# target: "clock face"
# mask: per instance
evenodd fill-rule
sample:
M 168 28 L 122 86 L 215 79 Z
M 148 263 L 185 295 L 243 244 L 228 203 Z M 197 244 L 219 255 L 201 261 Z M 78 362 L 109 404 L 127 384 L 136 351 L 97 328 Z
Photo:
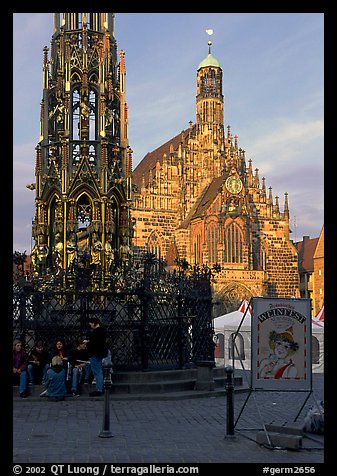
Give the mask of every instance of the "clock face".
M 231 176 L 229 176 L 226 180 L 225 185 L 227 189 L 230 193 L 234 193 L 237 194 L 241 191 L 243 186 L 241 181 L 240 178 L 235 175 Z

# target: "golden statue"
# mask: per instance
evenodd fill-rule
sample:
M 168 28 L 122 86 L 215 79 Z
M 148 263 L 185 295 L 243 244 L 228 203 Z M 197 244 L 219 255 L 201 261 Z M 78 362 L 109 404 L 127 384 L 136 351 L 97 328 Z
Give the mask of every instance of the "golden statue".
M 125 237 L 122 237 L 121 242 L 120 248 L 119 249 L 121 262 L 123 267 L 125 267 L 127 264 L 132 255 L 132 253 L 130 247 L 127 245 Z
M 67 254 L 67 268 L 71 267 L 74 263 L 74 262 L 77 257 L 77 253 L 76 238 L 74 234 L 75 233 L 72 233 L 66 246 Z
M 31 255 L 32 265 L 33 263 L 33 269 L 36 271 L 46 267 L 47 258 L 49 251 L 48 247 L 46 244 L 42 243 L 43 244 L 35 244 L 35 245 L 32 250 Z
M 91 249 L 91 255 L 90 264 L 95 266 L 95 268 L 101 265 L 102 261 L 102 251 L 103 249 L 101 241 L 98 239 L 96 233 L 93 236 L 93 243 Z
M 106 241 L 104 249 L 105 259 L 105 267 L 107 272 L 109 272 L 112 264 L 114 260 L 114 251 L 111 245 L 110 241 Z
M 55 267 L 57 270 L 58 273 L 62 268 L 63 254 L 63 244 L 62 239 L 60 234 L 57 234 L 55 238 L 56 238 L 56 242 L 54 252 L 54 259 Z

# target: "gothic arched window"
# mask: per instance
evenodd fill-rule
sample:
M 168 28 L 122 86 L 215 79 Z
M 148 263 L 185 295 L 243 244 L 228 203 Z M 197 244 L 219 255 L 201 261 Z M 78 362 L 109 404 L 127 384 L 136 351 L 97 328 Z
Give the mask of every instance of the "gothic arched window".
M 213 264 L 217 263 L 217 250 L 218 234 L 218 230 L 216 226 L 215 225 L 211 225 L 208 230 L 208 237 L 207 241 L 208 243 L 208 262 L 209 264 Z
M 90 110 L 89 119 L 89 140 L 96 140 L 97 138 L 97 126 L 96 121 L 97 99 L 97 95 L 95 91 L 96 90 L 91 89 L 89 95 L 89 106 Z
M 78 229 L 84 229 L 88 227 L 90 225 L 92 216 L 92 208 L 91 201 L 88 195 L 84 193 L 79 198 L 77 202 L 76 213 L 76 217 Z
M 73 90 L 72 97 L 72 108 L 71 110 L 72 114 L 71 118 L 72 122 L 72 139 L 75 140 L 80 140 L 80 94 L 78 89 L 77 88 Z
M 200 234 L 198 234 L 194 236 L 193 248 L 194 264 L 201 264 L 201 238 Z
M 240 333 L 237 334 L 235 340 L 235 344 L 233 338 L 234 340 L 235 333 L 231 333 L 229 337 L 228 345 L 229 353 L 228 355 L 229 359 L 233 359 L 233 355 L 234 356 L 234 360 L 245 360 L 245 356 L 244 341 L 242 334 Z
M 148 251 L 152 254 L 157 258 L 160 259 L 161 257 L 161 245 L 160 240 L 157 234 L 156 233 L 152 233 L 149 238 L 148 240 L 147 247 Z
M 314 336 L 312 336 L 312 363 L 315 364 L 319 364 L 320 362 L 320 345 L 318 339 Z
M 216 77 L 215 72 L 212 68 L 211 70 L 207 71 L 205 75 L 201 77 L 201 88 L 202 92 L 208 95 L 215 96 L 216 94 Z
M 72 140 L 82 140 L 85 138 L 93 141 L 97 139 L 97 132 L 98 126 L 96 118 L 97 106 L 97 92 L 92 87 L 89 92 L 89 98 L 80 95 L 79 86 L 76 86 L 72 91 L 71 114 L 71 124 Z
M 230 263 L 243 263 L 243 240 L 242 231 L 236 223 L 231 223 L 226 229 L 224 238 L 225 252 L 224 261 Z
M 215 333 L 213 340 L 215 345 L 214 348 L 214 357 L 219 358 L 224 358 L 224 334 L 222 333 L 217 333 L 216 335 Z

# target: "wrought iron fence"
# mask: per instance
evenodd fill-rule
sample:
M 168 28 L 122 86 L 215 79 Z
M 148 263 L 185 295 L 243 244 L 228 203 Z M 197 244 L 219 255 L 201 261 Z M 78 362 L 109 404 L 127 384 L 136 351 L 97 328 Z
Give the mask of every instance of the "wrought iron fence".
M 88 321 L 89 317 L 98 317 L 107 332 L 107 342 L 112 354 L 114 368 L 122 370 L 151 370 L 169 368 L 182 368 L 198 361 L 214 359 L 213 328 L 211 314 L 212 299 L 210 282 L 211 272 L 208 268 L 185 268 L 181 265 L 177 271 L 169 272 L 165 269 L 164 264 L 148 256 L 139 268 L 118 269 L 101 284 L 102 276 L 86 276 L 79 270 L 69 275 L 51 279 L 47 277 L 15 288 L 13 296 L 13 337 L 21 339 L 28 351 L 36 341 L 41 339 L 50 350 L 58 339 L 62 339 L 70 346 L 74 345 L 77 338 L 85 335 L 89 332 Z

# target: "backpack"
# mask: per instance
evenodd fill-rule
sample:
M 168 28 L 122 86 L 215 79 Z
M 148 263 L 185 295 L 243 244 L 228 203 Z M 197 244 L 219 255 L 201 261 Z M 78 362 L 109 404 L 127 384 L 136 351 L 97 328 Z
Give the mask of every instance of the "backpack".
M 310 407 L 304 419 L 304 425 L 303 430 L 310 433 L 320 434 L 324 434 L 324 403 L 325 402 L 321 401 L 316 403 L 318 404 Z

